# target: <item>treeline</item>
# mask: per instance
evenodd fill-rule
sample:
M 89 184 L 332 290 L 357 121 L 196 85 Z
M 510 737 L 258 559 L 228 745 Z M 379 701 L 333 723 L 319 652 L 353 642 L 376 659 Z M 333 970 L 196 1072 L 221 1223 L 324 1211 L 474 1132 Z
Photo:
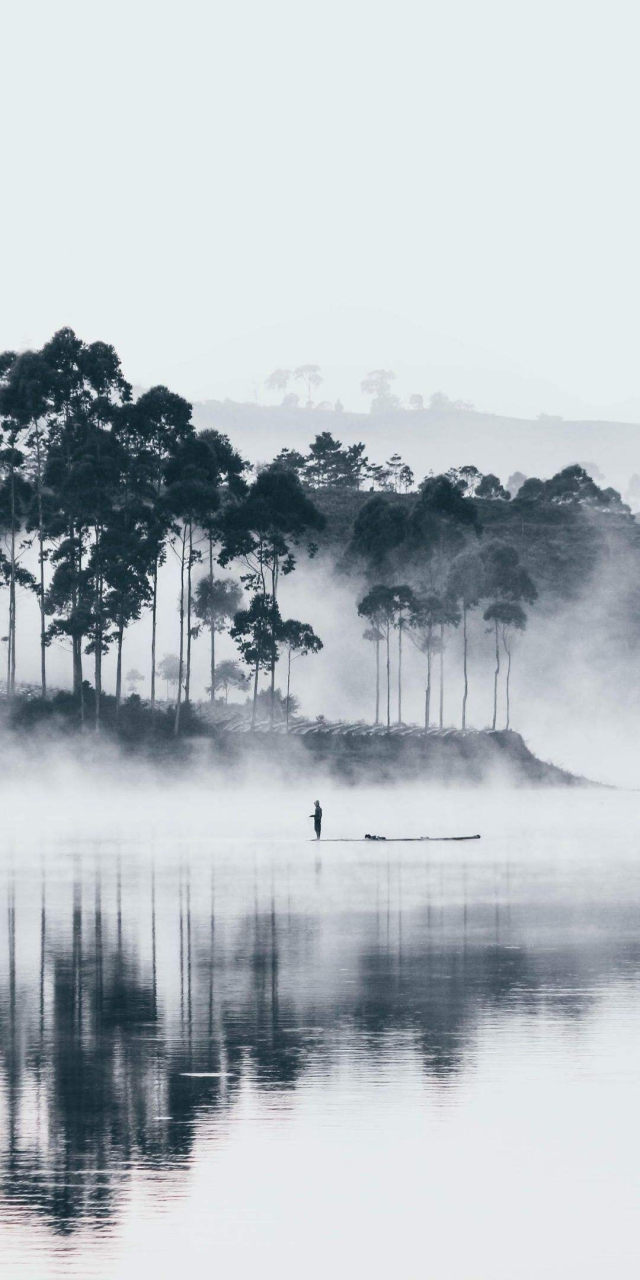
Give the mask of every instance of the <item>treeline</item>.
M 398 454 L 394 453 L 384 464 L 372 464 L 365 453 L 365 444 L 361 442 L 346 447 L 328 431 L 317 434 L 306 455 L 294 449 L 283 448 L 274 460 L 276 464 L 292 472 L 307 486 L 316 489 L 358 490 L 367 485 L 372 488 L 390 492 L 410 492 L 414 483 L 414 473 Z
M 10 704 L 15 696 L 18 642 L 17 588 L 27 588 L 37 595 L 40 613 L 41 694 L 47 696 L 47 649 L 60 636 L 71 648 L 73 692 L 82 724 L 89 690 L 83 674 L 86 656 L 93 662 L 94 686 L 91 700 L 96 730 L 101 721 L 103 657 L 113 646 L 116 651 L 116 714 L 122 698 L 122 658 L 125 630 L 147 610 L 151 613 L 150 674 L 152 712 L 156 702 L 156 649 L 159 569 L 171 552 L 179 564 L 178 663 L 174 732 L 179 732 L 181 705 L 191 700 L 191 645 L 203 626 L 211 635 L 211 700 L 216 693 L 215 636 L 231 620 L 241 656 L 254 672 L 254 714 L 261 671 L 270 673 L 272 715 L 275 701 L 274 669 L 283 649 L 288 654 L 316 652 L 322 645 L 307 623 L 281 617 L 278 604 L 278 580 L 295 569 L 294 548 L 303 541 L 313 555 L 312 533 L 323 528 L 324 520 L 292 471 L 273 466 L 248 483 L 248 465 L 221 432 L 195 433 L 189 403 L 165 387 L 155 386 L 134 401 L 114 348 L 101 342 L 87 344 L 64 328 L 39 351 L 0 355 L 0 415 L 2 426 L 0 514 L 4 548 L 0 554 L 0 573 L 9 593 L 6 689 Z M 242 609 L 240 584 L 215 576 L 214 567 L 234 561 L 245 569 L 240 582 L 251 598 Z M 38 571 L 34 576 L 23 562 L 26 549 L 36 544 Z M 196 586 L 193 571 L 204 560 L 207 570 Z
M 342 413 L 344 406 L 339 399 L 333 404 L 325 399 L 314 402 L 313 397 L 325 381 L 319 364 L 308 363 L 292 369 L 278 367 L 265 379 L 264 386 L 268 391 L 283 394 L 281 406 L 285 408 L 297 408 L 300 404 L 300 395 L 290 388 L 297 384 L 304 388 L 304 401 L 306 409 L 332 410 Z M 370 400 L 370 412 L 374 414 L 393 411 L 402 408 L 402 400 L 392 389 L 397 376 L 393 370 L 379 368 L 371 371 L 360 381 L 360 392 Z M 461 410 L 474 410 L 473 404 L 459 399 L 453 400 L 439 390 L 431 395 L 428 407 L 434 412 L 443 413 Z M 425 407 L 424 395 L 420 393 L 412 393 L 408 399 L 408 408 L 412 411 L 422 411 Z
M 524 605 L 534 605 L 539 590 L 505 527 L 499 536 L 485 536 L 479 512 L 485 504 L 507 503 L 523 517 L 535 507 L 616 513 L 633 520 L 616 490 L 599 488 L 580 465 L 568 467 L 547 481 L 524 477 L 514 500 L 495 475 L 483 475 L 473 465 L 450 470 L 445 475 L 425 477 L 412 504 L 399 504 L 377 494 L 361 506 L 353 526 L 346 559 L 363 566 L 372 586 L 358 604 L 358 613 L 371 624 L 362 637 L 376 646 L 375 724 L 381 721 L 381 648 L 385 654 L 387 727 L 391 725 L 391 634 L 397 633 L 397 721 L 402 724 L 402 678 L 403 638 L 407 638 L 425 657 L 424 730 L 428 730 L 433 718 L 441 730 L 444 726 L 444 655 L 450 635 L 460 628 L 462 661 L 461 729 L 467 728 L 469 619 L 475 612 L 492 636 L 494 657 L 492 729 L 497 729 L 500 675 L 504 668 L 505 728 L 510 728 L 513 637 L 526 629 L 528 618 Z M 438 709 L 433 717 L 434 661 L 438 672 Z
M 477 512 L 459 486 L 446 476 L 427 478 L 410 513 L 386 508 L 383 499 L 373 499 L 360 513 L 355 523 L 351 549 L 353 555 L 364 560 L 375 582 L 358 604 L 358 613 L 371 624 L 362 637 L 375 645 L 376 663 L 375 724 L 380 722 L 380 650 L 384 645 L 386 674 L 386 725 L 391 726 L 391 632 L 397 632 L 397 721 L 402 724 L 402 675 L 403 641 L 405 635 L 425 658 L 424 728 L 428 732 L 431 722 L 434 658 L 438 659 L 439 681 L 438 728 L 444 728 L 444 655 L 448 633 L 461 626 L 463 677 L 461 729 L 467 728 L 468 676 L 468 616 L 483 604 L 482 617 L 494 633 L 495 651 L 492 729 L 497 728 L 498 694 L 502 647 L 506 657 L 506 729 L 510 727 L 512 637 L 515 631 L 524 631 L 528 618 L 522 603 L 534 604 L 539 592 L 514 547 L 493 539 L 480 546 L 482 531 Z M 409 581 L 398 582 L 396 578 L 400 565 Z
M 461 724 L 467 727 L 467 618 L 475 610 L 492 630 L 495 650 L 493 723 L 496 727 L 501 654 L 505 656 L 508 724 L 512 635 L 526 626 L 525 605 L 535 602 L 537 588 L 510 542 L 483 538 L 475 497 L 521 507 L 540 502 L 577 504 L 627 512 L 614 490 L 600 490 L 581 467 L 568 468 L 550 481 L 524 480 L 513 502 L 497 477 L 466 467 L 426 478 L 407 502 L 397 497 L 413 487 L 412 471 L 395 453 L 382 468 L 369 464 L 363 444 L 344 446 L 325 431 L 315 438 L 306 456 L 286 449 L 255 475 L 224 433 L 214 430 L 196 433 L 188 401 L 160 385 L 134 399 L 114 348 L 102 342 L 88 344 L 64 328 L 38 351 L 0 354 L 0 533 L 0 580 L 8 590 L 7 694 L 10 704 L 16 695 L 19 589 L 35 593 L 40 617 L 40 692 L 47 697 L 47 653 L 54 639 L 70 646 L 73 697 L 82 724 L 89 716 L 99 730 L 104 702 L 102 671 L 105 654 L 116 651 L 115 713 L 117 718 L 124 682 L 134 689 L 143 676 L 135 670 L 122 677 L 126 630 L 147 611 L 151 619 L 149 658 L 151 712 L 155 712 L 157 679 L 174 687 L 173 731 L 179 733 L 182 707 L 191 703 L 192 645 L 199 635 L 208 634 L 210 650 L 210 696 L 247 687 L 248 677 L 235 663 L 217 664 L 216 636 L 228 629 L 252 684 L 252 723 L 266 698 L 258 683 L 266 675 L 269 716 L 292 710 L 291 665 L 295 657 L 317 653 L 323 644 L 309 623 L 280 615 L 280 580 L 294 571 L 300 550 L 313 557 L 326 522 L 314 496 L 318 490 L 382 488 L 361 505 L 352 528 L 348 560 L 368 577 L 369 589 L 357 605 L 376 653 L 376 723 L 380 720 L 380 655 L 384 648 L 386 665 L 386 723 L 391 723 L 391 634 L 398 632 L 397 717 L 402 722 L 402 645 L 406 638 L 425 656 L 425 727 L 432 723 L 433 661 L 439 668 L 439 725 L 443 725 L 444 651 L 449 633 L 461 628 L 464 683 Z M 157 660 L 159 571 L 169 556 L 176 558 L 180 581 L 176 633 L 178 653 Z M 288 676 L 285 699 L 275 687 L 275 671 L 283 658 Z M 26 566 L 29 547 L 35 550 L 36 573 Z M 85 678 L 87 659 L 93 669 L 93 687 Z

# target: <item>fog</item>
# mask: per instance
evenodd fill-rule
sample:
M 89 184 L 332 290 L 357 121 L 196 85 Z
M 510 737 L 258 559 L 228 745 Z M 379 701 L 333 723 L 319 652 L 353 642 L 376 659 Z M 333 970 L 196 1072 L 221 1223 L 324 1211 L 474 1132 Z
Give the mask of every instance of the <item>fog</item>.
M 637 681 L 638 643 L 635 622 L 639 607 L 635 554 L 624 558 L 618 546 L 613 562 L 604 554 L 570 603 L 543 595 L 529 611 L 528 631 L 514 639 L 510 722 L 539 757 L 593 780 L 636 788 L 640 774 L 640 750 L 636 728 L 640 705 Z M 302 552 L 295 573 L 282 579 L 280 593 L 281 616 L 308 620 L 324 643 L 320 655 L 293 659 L 290 690 L 300 702 L 301 716 L 373 722 L 375 709 L 375 648 L 362 638 L 367 624 L 357 613 L 357 603 L 368 587 L 355 566 L 346 574 L 332 553 L 324 552 L 311 560 Z M 492 725 L 494 642 L 478 609 L 469 614 L 469 725 L 480 729 Z M 178 650 L 179 567 L 171 550 L 160 574 L 157 660 Z M 20 593 L 18 615 L 18 680 L 37 682 L 39 675 L 38 603 L 30 593 Z M 403 721 L 420 724 L 423 720 L 426 658 L 416 650 L 407 632 L 403 647 Z M 149 696 L 151 623 L 148 613 L 126 631 L 123 654 L 123 673 L 136 668 L 145 678 L 136 688 L 143 698 Z M 460 725 L 462 690 L 462 643 L 459 629 L 450 633 L 446 643 L 444 725 Z M 209 640 L 206 631 L 192 645 L 192 698 L 208 702 Z M 47 650 L 48 678 L 51 688 L 71 687 L 71 653 L 59 639 Z M 226 632 L 216 637 L 217 660 L 238 658 L 236 647 Z M 397 638 L 391 642 L 392 722 L 397 718 Z M 103 662 L 105 691 L 115 690 L 115 655 L 112 650 Z M 276 684 L 286 693 L 286 662 L 277 666 Z M 244 702 L 248 694 L 230 690 L 229 708 Z M 498 727 L 505 725 L 504 691 L 500 690 Z M 437 711 L 437 676 L 435 659 L 432 723 Z M 93 679 L 93 659 L 85 656 L 85 678 Z M 158 680 L 157 696 L 166 698 L 165 684 Z M 381 690 L 384 708 L 385 688 L 383 663 Z M 261 687 L 268 688 L 268 676 L 261 676 Z

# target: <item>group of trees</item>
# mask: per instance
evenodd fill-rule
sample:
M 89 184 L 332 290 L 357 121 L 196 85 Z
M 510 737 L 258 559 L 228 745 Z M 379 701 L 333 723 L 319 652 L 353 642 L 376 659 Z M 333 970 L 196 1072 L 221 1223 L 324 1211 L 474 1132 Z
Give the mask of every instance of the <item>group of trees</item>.
M 299 403 L 299 397 L 294 393 L 287 393 L 287 389 L 291 380 L 302 383 L 306 391 L 306 404 L 309 409 L 313 407 L 312 393 L 325 381 L 318 364 L 305 364 L 292 369 L 277 368 L 266 378 L 265 385 L 268 390 L 282 392 L 284 396 L 283 404 L 293 407 Z
M 47 694 L 47 648 L 56 637 L 71 647 L 73 688 L 82 724 L 85 717 L 84 657 L 93 658 L 95 727 L 100 728 L 103 657 L 116 648 L 116 714 L 122 698 L 122 660 L 125 631 L 147 608 L 151 616 L 150 672 L 151 708 L 156 704 L 156 673 L 176 686 L 175 731 L 179 730 L 182 701 L 191 701 L 191 644 L 204 627 L 210 634 L 211 699 L 220 685 L 216 672 L 215 637 L 232 620 L 242 656 L 256 673 L 268 667 L 273 705 L 275 666 L 281 649 L 288 654 L 288 674 L 293 654 L 317 651 L 321 643 L 306 624 L 280 617 L 277 597 L 279 576 L 296 567 L 292 548 L 325 522 L 293 473 L 277 465 L 263 471 L 251 486 L 245 478 L 247 466 L 225 435 L 212 430 L 196 435 L 188 401 L 159 385 L 134 400 L 114 348 L 98 341 L 87 345 L 69 329 L 63 329 L 38 351 L 0 355 L 0 531 L 0 580 L 8 587 L 7 694 L 11 702 L 16 688 L 17 619 L 16 592 L 22 586 L 36 593 L 40 614 L 41 692 Z M 177 672 L 173 671 L 171 654 L 156 666 L 159 570 L 171 553 L 179 565 Z M 237 560 L 248 569 L 241 583 L 252 595 L 248 610 L 241 609 L 242 587 L 235 581 L 217 577 L 213 567 Z M 21 563 L 33 543 L 37 550 L 37 576 Z M 195 584 L 194 571 L 206 557 L 206 574 Z M 126 678 L 130 688 L 142 677 L 132 670 Z
M 360 489 L 367 482 L 371 487 L 391 492 L 407 492 L 413 487 L 414 475 L 410 468 L 396 452 L 383 464 L 371 464 L 365 453 L 366 446 L 362 442 L 346 447 L 328 431 L 317 434 L 309 449 L 309 453 L 305 455 L 294 449 L 283 448 L 274 460 L 276 464 L 291 471 L 308 487 L 316 489 Z
M 236 611 L 231 632 L 243 661 L 253 670 L 253 700 L 252 725 L 256 720 L 259 688 L 258 683 L 261 670 L 269 674 L 272 720 L 275 708 L 275 669 L 282 650 L 288 653 L 288 680 L 293 653 L 317 652 L 323 645 L 311 628 L 295 619 L 283 619 L 279 607 L 280 579 L 294 572 L 296 564 L 295 550 L 302 545 L 311 558 L 318 547 L 312 537 L 324 528 L 325 519 L 303 488 L 297 474 L 277 461 L 260 472 L 241 502 L 227 509 L 220 525 L 221 543 L 219 561 L 224 567 L 233 561 L 241 564 L 245 571 L 240 580 L 251 596 L 248 608 Z
M 16 695 L 19 591 L 33 591 L 39 608 L 41 694 L 47 696 L 47 648 L 56 641 L 70 650 L 73 691 L 82 723 L 89 704 L 98 730 L 103 706 L 103 661 L 111 650 L 115 655 L 115 704 L 117 717 L 124 682 L 133 693 L 145 677 L 135 667 L 122 676 L 126 630 L 146 612 L 150 618 L 149 672 L 151 709 L 156 705 L 156 679 L 175 691 L 174 730 L 179 732 L 182 707 L 192 701 L 192 645 L 205 634 L 209 645 L 209 697 L 247 688 L 251 677 L 253 725 L 266 697 L 271 721 L 280 705 L 290 716 L 292 662 L 322 649 L 322 642 L 308 622 L 281 613 L 281 582 L 295 571 L 300 551 L 312 558 L 326 519 L 316 503 L 323 489 L 359 490 L 366 478 L 385 492 L 374 493 L 357 510 L 346 560 L 363 567 L 369 584 L 358 605 L 376 654 L 376 723 L 381 719 L 381 654 L 386 658 L 386 724 L 391 725 L 392 637 L 397 636 L 397 717 L 402 722 L 403 645 L 409 641 L 425 658 L 425 727 L 431 725 L 435 663 L 439 674 L 437 724 L 444 725 L 444 652 L 449 635 L 458 630 L 462 638 L 462 727 L 466 728 L 469 692 L 468 631 L 470 614 L 479 615 L 492 636 L 494 653 L 493 726 L 497 726 L 500 677 L 504 670 L 506 722 L 509 726 L 513 635 L 527 627 L 526 605 L 534 604 L 537 590 L 512 541 L 482 536 L 481 517 L 489 502 L 525 511 L 535 505 L 594 509 L 631 518 L 617 491 L 600 487 L 579 463 L 545 481 L 514 473 L 514 498 L 497 477 L 469 465 L 426 477 L 417 493 L 404 498 L 414 475 L 396 452 L 382 468 L 370 465 L 363 444 L 345 446 L 328 432 L 319 433 L 305 456 L 287 448 L 254 476 L 227 436 L 213 429 L 196 434 L 188 401 L 159 385 L 134 398 L 114 348 L 102 342 L 86 343 L 64 328 L 38 351 L 0 354 L 0 586 L 7 588 L 6 685 L 9 701 Z M 161 569 L 171 556 L 177 569 L 176 653 L 156 659 Z M 216 640 L 226 630 L 235 643 L 240 661 L 217 661 Z M 276 373 L 304 380 L 309 398 L 320 374 L 315 365 Z M 391 372 L 374 370 L 367 385 L 379 398 L 390 394 Z M 286 669 L 286 697 L 276 689 L 276 667 L 281 660 Z M 87 658 L 93 667 L 93 690 L 85 679 Z M 267 677 L 268 689 L 260 691 L 260 675 Z
M 291 383 L 301 383 L 304 388 L 306 409 L 343 411 L 342 401 L 338 400 L 333 404 L 326 399 L 315 404 L 312 394 L 325 382 L 319 364 L 305 364 L 292 369 L 276 367 L 266 378 L 264 384 L 268 391 L 282 394 L 282 407 L 295 409 L 300 403 L 300 396 L 289 388 Z M 360 390 L 370 401 L 370 413 L 375 414 L 402 409 L 402 400 L 391 388 L 397 377 L 394 371 L 385 369 L 373 369 L 361 380 Z M 442 392 L 435 392 L 430 396 L 428 408 L 433 412 L 441 415 L 461 410 L 473 410 L 474 406 L 470 402 L 458 399 L 452 400 Z M 419 393 L 409 395 L 408 404 L 411 411 L 421 411 L 425 409 L 424 396 Z
M 460 727 L 467 728 L 468 680 L 468 616 L 483 604 L 482 618 L 494 634 L 495 654 L 492 728 L 497 727 L 501 647 L 507 658 L 505 689 L 507 729 L 510 724 L 510 689 L 513 633 L 524 630 L 528 619 L 522 603 L 533 604 L 537 597 L 536 587 L 513 546 L 493 538 L 483 543 L 477 510 L 459 479 L 451 475 L 426 478 L 410 513 L 377 496 L 362 508 L 355 522 L 351 552 L 365 563 L 373 584 L 358 604 L 358 613 L 370 623 L 363 637 L 375 645 L 376 661 L 375 723 L 380 723 L 380 650 L 384 645 L 386 672 L 386 724 L 391 726 L 391 635 L 397 632 L 397 721 L 402 725 L 402 670 L 403 636 L 407 636 L 426 659 L 424 714 L 425 732 L 430 728 L 433 684 L 433 659 L 439 659 L 439 693 L 438 726 L 444 726 L 444 655 L 447 633 L 462 626 L 463 686 Z M 396 580 L 401 567 L 406 580 Z

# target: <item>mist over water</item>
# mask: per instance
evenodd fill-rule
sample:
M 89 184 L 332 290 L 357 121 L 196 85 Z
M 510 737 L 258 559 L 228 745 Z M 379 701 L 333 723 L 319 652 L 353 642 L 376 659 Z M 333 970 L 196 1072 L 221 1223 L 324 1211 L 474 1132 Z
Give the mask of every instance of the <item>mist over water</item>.
M 637 1110 L 640 882 L 637 796 L 606 791 L 537 792 L 322 789 L 323 841 L 311 840 L 313 792 L 307 787 L 225 789 L 188 783 L 163 789 L 141 773 L 128 782 L 56 784 L 55 790 L 14 790 L 0 869 L 0 1275 L 128 1280 L 146 1269 L 158 1276 L 262 1273 L 269 1276 L 430 1273 L 442 1278 L 637 1275 Z M 389 835 L 483 833 L 471 844 L 346 844 L 366 831 Z
M 635 788 L 640 777 L 640 747 L 635 727 L 640 706 L 636 672 L 638 659 L 633 621 L 637 592 L 634 560 L 616 555 L 615 568 L 599 561 L 575 599 L 563 603 L 542 601 L 530 611 L 527 633 L 513 640 L 512 723 L 537 755 L 575 773 L 609 784 Z M 367 589 L 364 577 L 355 568 L 347 575 L 337 572 L 334 558 L 324 553 L 311 560 L 301 554 L 297 573 L 281 581 L 282 615 L 307 619 L 323 640 L 324 650 L 311 658 L 293 659 L 291 689 L 304 716 L 373 721 L 375 705 L 375 656 L 373 646 L 362 640 L 366 622 L 357 616 L 357 603 Z M 489 727 L 492 716 L 493 641 L 478 611 L 469 618 L 469 723 L 476 728 Z M 424 713 L 425 659 L 407 637 L 403 652 L 403 719 L 420 724 Z M 160 576 L 158 655 L 177 650 L 177 567 L 171 556 Z M 459 725 L 463 697 L 461 629 L 448 634 L 445 653 L 445 725 Z M 24 678 L 36 678 L 39 663 L 36 602 L 26 592 L 20 603 L 21 669 Z M 148 697 L 150 620 L 146 615 L 129 629 L 125 640 L 123 669 L 137 668 L 145 677 L 138 690 Z M 192 686 L 195 700 L 208 700 L 209 662 L 208 640 L 205 635 L 192 644 Z M 47 651 L 51 686 L 69 686 L 71 663 L 69 648 L 57 642 Z M 217 660 L 237 659 L 237 650 L 227 633 L 217 637 Z M 397 652 L 395 639 L 392 651 L 392 718 L 397 715 Z M 65 748 L 52 744 L 48 765 L 58 773 L 66 756 Z M 110 653 L 104 660 L 106 689 L 115 688 L 115 659 Z M 286 662 L 277 667 L 276 684 L 286 691 Z M 505 723 L 504 691 L 500 688 L 498 727 Z M 231 691 L 230 708 L 245 700 L 246 695 Z M 92 679 L 92 662 L 86 657 L 86 675 Z M 632 601 L 627 614 L 621 613 L 623 600 Z M 161 700 L 167 693 L 160 680 L 157 687 Z M 261 677 L 262 687 L 268 687 L 268 677 Z

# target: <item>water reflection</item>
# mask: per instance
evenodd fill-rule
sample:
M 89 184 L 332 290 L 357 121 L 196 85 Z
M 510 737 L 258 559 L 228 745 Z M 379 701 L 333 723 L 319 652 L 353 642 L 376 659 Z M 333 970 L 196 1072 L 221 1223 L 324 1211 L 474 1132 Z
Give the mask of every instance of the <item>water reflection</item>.
M 133 1171 L 187 1170 L 202 1124 L 221 1139 L 229 1132 L 243 1087 L 293 1096 L 307 1077 L 317 1083 L 337 1077 L 345 1054 L 357 1054 L 368 1072 L 399 1073 L 403 1052 L 418 1055 L 425 1079 L 447 1090 L 473 1072 L 479 1029 L 493 1019 L 553 1017 L 564 1026 L 581 1023 L 606 983 L 637 978 L 640 962 L 635 892 L 625 871 L 625 892 L 576 905 L 574 887 L 540 881 L 540 872 L 500 863 L 409 859 L 383 851 L 354 863 L 285 856 L 264 861 L 222 850 L 205 857 L 200 850 L 160 858 L 144 849 L 87 848 L 72 855 L 52 848 L 37 866 L 9 864 L 3 885 L 6 906 L 0 993 L 0 1194 L 5 1210 L 36 1217 L 58 1236 L 72 1236 L 81 1224 L 99 1232 L 116 1220 Z

